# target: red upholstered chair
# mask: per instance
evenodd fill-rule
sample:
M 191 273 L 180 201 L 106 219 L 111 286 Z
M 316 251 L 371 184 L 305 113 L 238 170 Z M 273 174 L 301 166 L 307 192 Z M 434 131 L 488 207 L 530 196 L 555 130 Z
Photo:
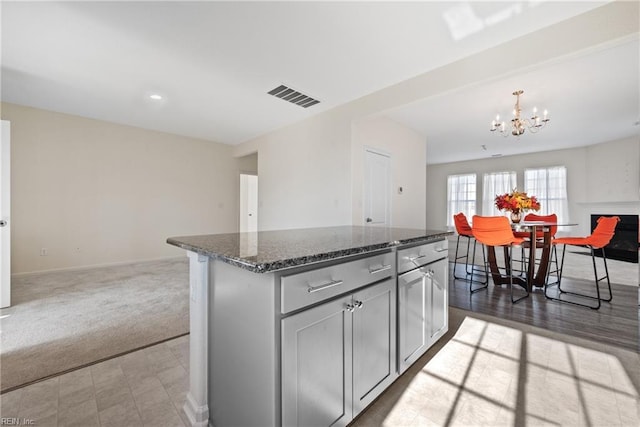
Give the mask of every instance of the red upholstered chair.
M 453 216 L 456 230 L 458 236 L 457 239 L 454 260 L 453 275 L 455 279 L 469 282 L 469 287 L 471 293 L 487 288 L 488 284 L 488 275 L 486 272 L 486 268 L 483 272 L 485 278 L 484 281 L 480 280 L 473 280 L 474 267 L 474 263 L 477 243 L 472 233 L 472 229 L 468 222 L 467 218 L 464 213 L 461 212 Z M 458 277 L 456 268 L 459 260 L 464 259 L 465 265 L 465 275 L 462 277 Z M 459 246 L 461 237 L 467 239 L 466 253 L 459 255 Z M 471 259 L 469 261 L 469 256 L 471 241 L 473 239 L 473 249 Z M 473 287 L 474 282 L 484 286 Z M 483 258 L 484 256 L 484 246 L 483 249 Z
M 505 259 L 506 267 L 506 273 L 509 277 L 509 281 L 510 295 L 512 303 L 516 303 L 530 295 L 525 286 L 525 295 L 518 298 L 514 298 L 513 287 L 514 272 L 512 264 L 512 255 L 513 247 L 523 244 L 524 239 L 514 236 L 509 220 L 503 216 L 481 216 L 475 215 L 472 221 L 473 225 L 472 229 L 473 235 L 477 241 L 487 246 L 499 247 L 508 247 L 508 259 Z
M 591 235 L 584 237 L 562 237 L 553 240 L 552 244 L 556 245 L 563 244 L 562 259 L 557 284 L 559 293 L 556 298 L 549 296 L 547 292 L 550 284 L 545 285 L 544 291 L 546 298 L 576 305 L 588 307 L 594 309 L 599 309 L 602 301 L 608 302 L 612 300 L 612 294 L 604 246 L 610 242 L 615 232 L 615 229 L 620 218 L 616 216 L 611 217 L 599 217 L 597 224 Z M 570 292 L 561 288 L 562 276 L 562 272 L 564 264 L 566 247 L 568 245 L 590 248 L 594 271 L 596 294 L 595 296 L 577 292 Z M 594 250 L 596 249 L 602 249 L 602 258 L 605 271 L 605 275 L 599 278 L 598 275 Z M 598 301 L 595 305 L 585 304 L 561 298 L 562 293 Z M 600 293 L 599 282 L 606 279 L 608 289 L 608 298 L 602 298 Z

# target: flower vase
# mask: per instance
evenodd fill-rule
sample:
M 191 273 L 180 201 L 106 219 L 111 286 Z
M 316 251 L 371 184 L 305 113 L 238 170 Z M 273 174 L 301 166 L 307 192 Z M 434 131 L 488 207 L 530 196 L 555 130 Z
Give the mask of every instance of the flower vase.
M 520 211 L 516 212 L 511 212 L 510 217 L 511 217 L 511 221 L 516 224 L 520 222 L 522 218 L 522 215 Z

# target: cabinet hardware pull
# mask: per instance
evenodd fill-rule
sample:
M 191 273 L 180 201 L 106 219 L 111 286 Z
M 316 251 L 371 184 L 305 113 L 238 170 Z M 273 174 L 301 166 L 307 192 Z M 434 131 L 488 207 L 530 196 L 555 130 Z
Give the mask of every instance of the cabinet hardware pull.
M 448 251 L 448 248 L 435 248 L 435 251 L 438 252 L 443 252 Z
M 307 288 L 308 293 L 312 293 L 326 289 L 343 284 L 343 280 L 333 280 L 329 282 L 321 285 L 319 285 L 314 287 L 310 286 Z
M 363 307 L 363 302 L 361 301 L 354 301 L 354 307 L 359 309 Z
M 420 256 L 410 257 L 408 258 L 410 262 L 414 262 L 420 259 L 425 258 L 426 258 L 426 255 L 418 255 Z
M 349 312 L 353 313 L 356 307 L 355 306 L 351 304 L 347 304 L 346 309 Z
M 373 270 L 370 266 L 369 270 L 370 274 L 374 274 L 385 271 L 390 270 L 392 266 L 390 265 L 383 265 L 379 268 L 373 268 Z

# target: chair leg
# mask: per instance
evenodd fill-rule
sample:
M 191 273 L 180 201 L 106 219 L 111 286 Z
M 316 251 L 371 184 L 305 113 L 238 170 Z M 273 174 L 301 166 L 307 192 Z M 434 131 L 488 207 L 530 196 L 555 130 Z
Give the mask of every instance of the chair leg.
M 458 277 L 456 274 L 458 261 L 460 259 L 465 259 L 465 273 L 467 272 L 468 258 L 470 242 L 470 238 L 468 236 L 464 236 L 458 235 L 456 244 L 456 248 L 454 258 L 454 262 L 453 273 L 454 279 L 462 280 L 466 280 L 466 276 L 462 277 Z M 459 246 L 461 237 L 467 237 L 467 247 L 465 255 L 458 255 Z
M 509 273 L 510 271 L 509 277 L 510 281 L 509 279 L 510 296 L 512 303 L 516 303 L 528 297 L 529 297 L 529 292 L 525 285 L 523 288 L 525 291 L 525 295 L 522 296 L 518 298 L 514 298 L 513 288 L 514 286 L 513 279 L 512 256 L 512 246 L 510 246 L 509 249 Z
M 605 269 L 605 275 L 599 278 L 598 276 L 594 248 L 589 246 L 591 253 L 592 261 L 594 272 L 594 279 L 596 290 L 596 296 L 589 295 L 581 293 L 568 291 L 561 288 L 561 280 L 565 257 L 566 245 L 564 245 L 563 249 L 561 265 L 557 283 L 557 286 L 559 294 L 557 297 L 552 297 L 547 294 L 547 285 L 545 285 L 545 297 L 549 299 L 589 308 L 596 310 L 600 308 L 602 301 L 609 302 L 612 300 L 612 293 L 604 249 L 602 247 L 603 261 Z M 585 304 L 560 298 L 562 294 L 572 295 L 597 301 L 596 305 Z M 602 298 L 600 292 L 599 283 L 606 278 L 609 296 L 606 298 Z
M 549 262 L 549 266 L 555 263 L 555 270 L 551 270 L 551 268 L 547 268 L 547 274 L 545 280 L 545 293 L 547 287 L 552 286 L 559 285 L 561 278 L 561 269 L 558 265 L 557 245 L 552 244 L 551 249 L 551 253 Z M 556 282 L 550 282 L 551 273 L 555 273 L 556 278 Z
M 473 275 L 474 277 L 474 271 L 480 271 L 476 267 L 472 265 L 471 275 L 471 279 L 469 281 L 469 290 L 471 294 L 488 288 L 488 279 L 489 275 L 488 273 L 486 257 L 484 247 L 484 245 L 481 245 L 482 249 L 483 261 L 483 265 L 484 271 L 483 269 L 482 273 L 485 277 L 484 281 L 478 280 L 474 280 Z M 475 283 L 482 285 L 475 288 L 474 289 L 473 285 Z M 475 245 L 476 241 L 474 244 L 474 261 L 475 259 Z
M 467 244 L 466 253 L 463 255 L 458 255 L 460 236 L 459 234 L 456 246 L 456 251 L 454 257 L 453 277 L 457 280 L 463 280 L 470 283 L 470 290 L 472 293 L 487 287 L 488 281 L 488 276 L 486 266 L 482 272 L 484 276 L 484 280 L 474 279 L 474 272 L 480 271 L 473 263 L 475 256 L 477 244 L 477 241 L 473 240 L 472 262 L 469 262 L 469 254 L 471 250 L 471 238 L 467 236 L 461 236 L 467 238 Z M 456 275 L 457 260 L 465 258 L 465 274 L 462 278 Z M 473 283 L 485 285 L 477 288 L 473 288 Z M 484 245 L 483 247 L 483 255 L 484 253 Z

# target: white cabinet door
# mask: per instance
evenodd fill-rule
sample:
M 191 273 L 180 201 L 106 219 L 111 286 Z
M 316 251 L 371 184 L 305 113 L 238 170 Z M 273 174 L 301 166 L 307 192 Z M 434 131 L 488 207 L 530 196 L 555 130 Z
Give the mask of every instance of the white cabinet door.
M 349 296 L 304 311 L 282 320 L 282 426 L 307 426 L 311 427 L 344 426 L 352 420 L 352 313 L 347 310 L 353 299 Z
M 353 294 L 353 398 L 354 416 L 364 409 L 371 402 L 397 378 L 396 359 L 396 290 L 393 280 L 387 280 Z
M 399 372 L 403 372 L 428 350 L 428 348 L 448 331 L 448 300 L 447 273 L 448 265 L 447 260 L 443 259 L 398 276 L 399 338 Z
M 427 266 L 429 279 L 429 328 L 428 345 L 430 346 L 434 343 L 448 331 L 448 288 L 447 284 L 448 272 L 448 264 L 447 260 L 441 260 Z
M 428 316 L 428 283 L 426 274 L 421 268 L 404 273 L 398 277 L 399 335 L 399 372 L 403 372 L 412 364 L 427 350 L 428 346 L 426 333 Z

